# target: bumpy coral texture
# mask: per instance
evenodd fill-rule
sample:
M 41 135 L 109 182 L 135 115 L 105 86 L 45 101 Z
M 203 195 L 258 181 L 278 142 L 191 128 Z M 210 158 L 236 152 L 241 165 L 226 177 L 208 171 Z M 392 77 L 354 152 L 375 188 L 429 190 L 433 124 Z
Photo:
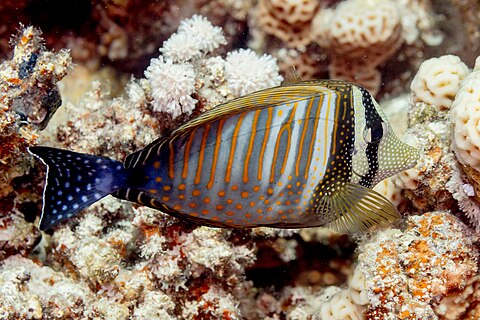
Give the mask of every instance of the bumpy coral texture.
M 321 46 L 327 48 L 332 51 L 332 61 L 330 67 L 330 77 L 353 81 L 363 85 L 374 94 L 378 92 L 381 80 L 381 75 L 375 68 L 387 60 L 398 48 L 402 42 L 401 31 L 402 30 L 399 9 L 395 2 L 389 0 L 385 1 L 375 0 L 348 0 L 340 3 L 335 10 L 321 10 L 313 20 L 312 33 L 313 40 Z
M 56 85 L 66 74 L 71 64 L 70 54 L 65 50 L 55 53 L 46 51 L 39 29 L 29 27 L 22 30 L 11 42 L 15 45 L 12 59 L 3 62 L 0 66 L 0 184 L 0 197 L 12 191 L 8 184 L 13 178 L 23 175 L 30 167 L 29 156 L 26 156 L 26 147 L 35 144 L 38 136 L 38 129 L 44 128 L 61 103 L 60 97 Z
M 363 253 L 359 257 L 359 268 L 365 274 L 367 295 L 370 302 L 366 315 L 366 319 L 417 319 L 436 318 L 435 308 L 437 300 L 447 295 L 452 291 L 461 290 L 472 280 L 477 272 L 478 253 L 474 248 L 475 238 L 467 227 L 451 214 L 443 212 L 432 212 L 422 215 L 409 218 L 407 229 L 403 232 L 394 229 L 385 231 L 380 233 L 362 249 Z
M 175 118 L 184 113 L 190 114 L 195 107 L 197 100 L 191 97 L 195 90 L 195 73 L 192 65 L 186 63 L 182 64 L 175 64 L 170 60 L 166 60 L 161 56 L 157 59 L 152 59 L 150 65 L 145 72 L 145 76 L 150 83 L 152 88 L 153 106 L 155 111 L 161 111 L 169 113 Z
M 452 105 L 451 117 L 454 128 L 454 149 L 460 161 L 464 164 L 472 167 L 480 172 L 480 130 L 478 126 L 480 119 L 480 58 L 477 59 L 474 71 L 470 74 L 461 82 L 459 90 L 455 99 Z
M 451 55 L 447 55 L 437 58 L 432 58 L 423 62 L 420 67 L 411 84 L 411 89 L 414 102 L 423 102 L 437 107 L 441 110 L 449 109 L 458 90 L 461 82 L 468 74 L 468 67 L 461 61 L 459 57 Z
M 283 79 L 278 73 L 279 69 L 276 63 L 276 59 L 268 55 L 258 56 L 250 49 L 240 49 L 240 50 L 228 53 L 225 63 L 225 74 L 228 87 L 230 88 L 235 95 L 245 95 L 251 92 L 279 85 Z
M 302 1 L 292 0 L 260 0 L 257 6 L 257 13 L 258 23 L 263 30 L 267 33 L 273 35 L 282 40 L 290 47 L 301 47 L 307 45 L 311 40 L 310 36 L 312 20 L 319 7 L 318 1 L 314 0 L 306 0 Z
M 212 51 L 222 45 L 226 44 L 226 40 L 220 27 L 213 26 L 205 17 L 198 15 L 194 15 L 192 18 L 182 21 L 176 33 L 170 36 L 168 40 L 164 42 L 163 46 L 160 50 L 163 54 L 165 58 L 170 59 L 175 62 L 182 62 L 197 58 L 201 55 Z

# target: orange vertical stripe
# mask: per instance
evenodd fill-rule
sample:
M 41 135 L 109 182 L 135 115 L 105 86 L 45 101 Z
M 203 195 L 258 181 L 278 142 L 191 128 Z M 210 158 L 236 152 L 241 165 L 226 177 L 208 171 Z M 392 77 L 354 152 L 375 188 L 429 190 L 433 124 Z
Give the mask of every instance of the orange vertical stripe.
M 297 154 L 296 166 L 295 171 L 295 175 L 298 176 L 299 174 L 299 167 L 302 156 L 304 140 L 308 129 L 309 117 L 313 103 L 315 99 L 314 97 L 311 97 L 310 100 L 305 116 L 304 125 L 302 132 L 302 133 L 299 146 L 299 151 Z
M 306 164 L 304 178 L 307 179 L 308 177 L 308 173 L 310 164 L 313 154 L 314 150 L 313 150 L 316 139 L 317 139 L 316 134 L 317 129 L 318 125 L 320 112 L 322 108 L 323 104 L 324 97 L 323 95 L 319 97 L 319 100 L 316 113 L 316 114 L 314 122 L 314 127 L 312 137 L 310 144 L 307 162 Z M 329 96 L 330 98 L 330 93 Z
M 173 141 L 170 141 L 169 144 L 169 175 L 170 179 L 173 179 L 174 177 L 174 154 Z
M 227 165 L 225 176 L 225 182 L 229 184 L 231 177 L 231 171 L 234 158 L 234 155 L 239 132 L 243 119 L 246 113 L 242 113 L 239 117 L 233 133 L 231 146 L 230 150 L 229 159 Z
M 260 180 L 262 179 L 263 156 L 265 151 L 271 124 L 273 112 L 272 108 L 268 108 L 268 116 L 267 121 L 265 125 L 265 133 L 259 157 L 258 166 L 258 172 L 257 179 Z
M 250 139 L 249 144 L 246 155 L 244 165 L 243 182 L 246 183 L 249 181 L 248 176 L 249 162 L 250 160 L 253 147 L 256 134 L 256 128 L 258 120 L 259 115 L 261 111 L 262 110 L 256 110 L 254 116 L 252 124 L 252 130 Z
M 189 157 L 190 155 L 191 145 L 193 141 L 197 127 L 195 127 L 190 133 L 190 135 L 186 144 L 184 153 L 182 177 L 184 179 L 186 179 L 188 174 Z
M 194 182 L 195 184 L 199 184 L 201 179 L 202 170 L 204 158 L 206 142 L 210 129 L 210 124 L 206 124 L 205 127 L 202 139 L 197 162 L 197 170 Z
M 294 117 L 296 113 L 296 110 L 298 106 L 298 102 L 295 102 L 290 117 L 286 126 L 286 129 L 288 133 L 287 142 L 285 153 L 281 170 L 281 174 L 284 174 L 285 169 L 291 144 L 291 138 L 292 132 L 291 125 L 294 120 Z
M 210 175 L 210 179 L 207 185 L 207 189 L 211 189 L 213 185 L 214 181 L 215 174 L 218 157 L 221 144 L 222 141 L 221 141 L 223 126 L 225 122 L 225 119 L 221 119 L 218 124 L 216 139 L 213 157 L 212 160 L 212 165 Z
M 281 172 L 283 174 L 286 164 L 286 162 L 288 154 L 290 147 L 290 142 L 291 136 L 290 129 L 290 125 L 292 121 L 295 114 L 298 103 L 295 103 L 290 114 L 289 118 L 286 123 L 283 124 L 279 131 L 276 141 L 273 159 L 272 165 L 271 167 L 270 178 L 269 182 L 272 183 L 274 182 L 275 169 L 278 152 L 280 146 L 280 142 L 282 135 L 285 130 L 287 130 L 287 138 L 288 140 L 286 146 L 286 150 L 282 165 Z
M 336 153 L 336 140 L 338 128 L 338 117 L 340 106 L 340 97 L 339 97 L 335 114 L 334 122 L 333 135 L 332 141 L 333 145 L 332 151 L 332 155 L 335 155 Z M 345 109 L 347 108 L 344 105 Z

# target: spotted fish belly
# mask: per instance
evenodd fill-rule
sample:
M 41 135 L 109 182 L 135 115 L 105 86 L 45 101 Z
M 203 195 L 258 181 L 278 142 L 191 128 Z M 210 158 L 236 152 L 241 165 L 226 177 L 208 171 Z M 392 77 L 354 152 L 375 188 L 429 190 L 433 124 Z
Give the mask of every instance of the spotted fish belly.
M 136 194 L 139 201 L 183 215 L 187 215 L 204 224 L 233 227 L 268 225 L 279 227 L 314 226 L 325 224 L 323 217 L 311 209 L 323 185 L 332 179 L 327 179 L 336 161 L 342 160 L 341 148 L 347 135 L 351 135 L 350 120 L 346 120 L 348 106 L 339 93 L 329 89 L 326 94 L 316 96 L 271 107 L 250 110 L 219 119 L 196 127 L 168 142 L 147 148 L 127 165 L 133 166 L 138 170 L 140 195 Z

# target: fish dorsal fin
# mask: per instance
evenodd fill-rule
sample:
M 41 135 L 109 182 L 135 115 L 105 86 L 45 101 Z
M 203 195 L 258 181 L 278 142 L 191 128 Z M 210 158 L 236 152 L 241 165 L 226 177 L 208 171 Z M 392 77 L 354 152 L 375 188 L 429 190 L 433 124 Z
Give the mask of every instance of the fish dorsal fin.
M 340 81 L 333 82 L 329 80 L 316 80 L 310 81 L 299 82 L 292 84 L 279 86 L 258 91 L 229 101 L 219 105 L 212 109 L 206 111 L 197 117 L 183 124 L 171 133 L 156 140 L 143 149 L 128 155 L 125 160 L 125 167 L 130 168 L 143 161 L 150 153 L 154 149 L 161 148 L 163 144 L 171 142 L 182 135 L 187 134 L 195 128 L 215 121 L 220 119 L 244 112 L 249 111 L 272 107 L 288 103 L 292 104 L 296 102 L 304 101 L 311 98 L 335 94 L 335 86 L 339 85 Z
M 374 190 L 356 184 L 348 183 L 331 195 L 321 197 L 316 210 L 329 222 L 324 226 L 340 233 L 358 233 L 367 231 L 373 227 L 387 223 L 391 223 L 400 218 L 400 214 L 390 201 Z
M 298 83 L 302 82 L 302 80 L 298 73 L 296 68 L 295 66 L 291 66 L 285 75 L 283 84 L 285 85 Z
M 324 81 L 307 81 L 288 85 L 284 85 L 262 90 L 231 100 L 205 112 L 196 118 L 193 119 L 181 126 L 172 133 L 172 137 L 180 135 L 195 127 L 210 123 L 224 117 L 242 113 L 243 112 L 277 106 L 282 104 L 300 102 L 316 96 L 322 96 L 334 93 L 332 89 L 326 87 Z
M 159 138 L 158 138 L 146 146 L 142 149 L 134 152 L 126 156 L 124 163 L 125 168 L 130 168 L 134 167 L 137 163 L 140 163 L 145 160 L 145 159 L 148 155 L 152 149 L 163 144 L 168 138 L 169 140 L 169 135 L 166 135 Z

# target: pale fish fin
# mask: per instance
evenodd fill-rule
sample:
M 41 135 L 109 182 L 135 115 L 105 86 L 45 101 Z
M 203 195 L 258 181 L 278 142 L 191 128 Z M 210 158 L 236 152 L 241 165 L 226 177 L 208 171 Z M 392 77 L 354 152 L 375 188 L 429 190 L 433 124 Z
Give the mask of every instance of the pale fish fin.
M 285 75 L 283 85 L 292 84 L 302 82 L 302 80 L 299 75 L 295 66 L 291 66 Z
M 317 81 L 311 81 L 279 86 L 262 90 L 240 97 L 219 105 L 218 106 L 203 113 L 199 116 L 189 121 L 173 131 L 169 138 L 173 139 L 178 136 L 190 131 L 195 127 L 204 125 L 225 117 L 230 116 L 244 112 L 273 107 L 285 104 L 292 104 L 314 98 L 318 97 L 331 95 L 332 96 L 337 94 L 334 90 L 328 87 L 333 83 L 325 80 L 319 80 Z
M 316 211 L 323 215 L 327 222 L 326 227 L 341 233 L 359 233 L 367 231 L 373 227 L 393 222 L 401 217 L 394 205 L 379 193 L 371 189 L 356 184 L 348 183 L 334 194 L 330 196 L 324 196 L 320 201 Z

